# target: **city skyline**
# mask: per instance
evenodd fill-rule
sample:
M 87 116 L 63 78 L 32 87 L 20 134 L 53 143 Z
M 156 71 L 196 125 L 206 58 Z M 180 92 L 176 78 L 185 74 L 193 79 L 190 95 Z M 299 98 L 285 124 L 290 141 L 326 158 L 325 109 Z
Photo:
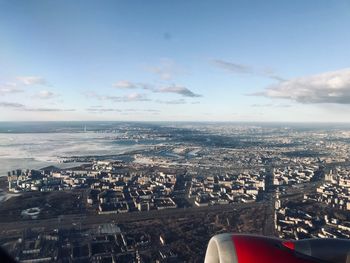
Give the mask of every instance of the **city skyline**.
M 218 4 L 211 1 L 171 2 L 158 1 L 140 2 L 106 1 L 102 4 L 94 1 L 69 2 L 15 1 L 0 1 L 0 34 L 2 45 L 0 52 L 0 121 L 62 121 L 66 120 L 139 121 L 234 121 L 291 122 L 349 122 L 350 98 L 349 36 L 346 32 L 350 26 L 350 4 L 345 1 L 297 1 L 292 3 L 273 1 L 266 3 L 255 1 L 222 1 Z

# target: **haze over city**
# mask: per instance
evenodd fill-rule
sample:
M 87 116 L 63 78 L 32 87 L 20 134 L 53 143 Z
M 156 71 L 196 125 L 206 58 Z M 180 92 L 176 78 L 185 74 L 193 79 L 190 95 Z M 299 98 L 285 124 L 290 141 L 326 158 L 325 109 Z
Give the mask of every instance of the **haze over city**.
M 0 121 L 111 120 L 148 121 L 244 121 L 323 122 L 348 122 L 350 105 L 350 37 L 348 33 L 350 26 L 350 3 L 346 1 L 271 1 L 267 3 L 259 1 L 149 1 L 145 4 L 140 1 L 104 1 L 102 5 L 96 1 L 16 1 L 0 1 L 0 36 L 1 40 L 0 59 Z

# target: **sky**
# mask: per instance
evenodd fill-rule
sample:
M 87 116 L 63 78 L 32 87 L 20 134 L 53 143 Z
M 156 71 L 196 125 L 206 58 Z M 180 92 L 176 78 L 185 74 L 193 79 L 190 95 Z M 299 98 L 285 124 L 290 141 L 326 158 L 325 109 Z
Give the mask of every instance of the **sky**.
M 235 121 L 290 122 L 350 122 L 350 2 L 340 0 L 252 1 L 162 0 L 88 1 L 0 0 L 0 121 L 71 121 L 75 120 L 148 121 Z

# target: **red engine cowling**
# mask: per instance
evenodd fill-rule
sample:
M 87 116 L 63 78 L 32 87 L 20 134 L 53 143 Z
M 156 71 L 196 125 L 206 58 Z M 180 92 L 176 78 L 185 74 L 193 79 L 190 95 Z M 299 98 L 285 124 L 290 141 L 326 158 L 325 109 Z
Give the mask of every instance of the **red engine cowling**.
M 250 235 L 230 234 L 219 234 L 210 239 L 206 253 L 205 263 L 271 263 L 275 262 L 292 263 L 305 263 L 318 262 L 341 263 L 346 263 L 350 262 L 350 240 L 340 239 L 309 239 L 294 241 L 286 241 L 281 239 Z

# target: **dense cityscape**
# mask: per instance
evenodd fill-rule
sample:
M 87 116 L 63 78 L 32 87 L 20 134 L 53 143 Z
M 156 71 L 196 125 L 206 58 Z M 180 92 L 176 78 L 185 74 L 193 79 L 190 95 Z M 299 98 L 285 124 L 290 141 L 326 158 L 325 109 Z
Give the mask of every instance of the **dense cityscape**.
M 313 237 L 350 238 L 350 128 L 344 125 L 329 127 L 320 125 L 312 126 L 305 125 L 210 123 L 110 123 L 108 128 L 91 124 L 70 132 L 85 134 L 105 134 L 109 143 L 136 144 L 143 148 L 116 154 L 58 156 L 59 163 L 71 166 L 63 169 L 53 165 L 37 169 L 22 168 L 9 171 L 0 179 L 3 197 L 0 211 L 0 245 L 21 262 L 202 262 L 208 240 L 215 234 L 226 232 L 251 233 L 296 240 Z
M 257 263 L 350 263 L 350 0 L 267 1 L 249 0 L 180 0 L 176 1 L 80 0 L 45 1 L 41 0 L 0 0 L 0 262 L 19 263 Z

